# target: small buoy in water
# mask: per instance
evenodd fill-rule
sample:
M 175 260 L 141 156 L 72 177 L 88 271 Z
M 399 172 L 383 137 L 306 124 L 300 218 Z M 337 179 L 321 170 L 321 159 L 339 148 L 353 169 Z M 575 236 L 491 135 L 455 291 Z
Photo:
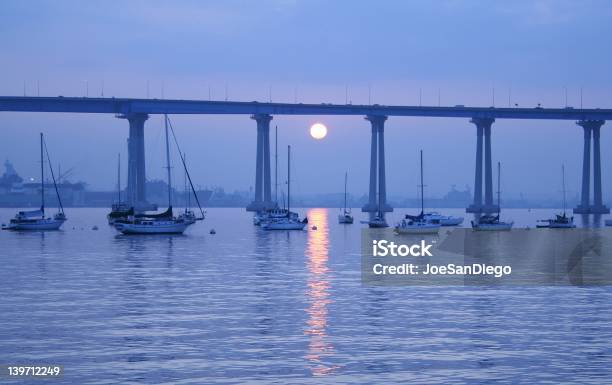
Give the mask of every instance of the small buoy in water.
M 313 230 L 317 230 L 317 226 L 315 225 L 314 225 L 310 228 Z
M 98 226 L 94 225 L 92 228 L 92 230 L 97 231 L 98 230 Z
M 212 235 L 216 234 L 216 233 L 215 229 L 211 229 L 209 233 Z

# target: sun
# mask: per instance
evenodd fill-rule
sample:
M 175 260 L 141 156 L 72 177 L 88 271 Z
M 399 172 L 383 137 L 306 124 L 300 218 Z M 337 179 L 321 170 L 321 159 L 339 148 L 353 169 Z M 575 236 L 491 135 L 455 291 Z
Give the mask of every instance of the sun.
M 310 131 L 310 135 L 315 139 L 319 140 L 325 138 L 327 134 L 327 128 L 324 124 L 320 123 L 316 123 L 311 126 Z

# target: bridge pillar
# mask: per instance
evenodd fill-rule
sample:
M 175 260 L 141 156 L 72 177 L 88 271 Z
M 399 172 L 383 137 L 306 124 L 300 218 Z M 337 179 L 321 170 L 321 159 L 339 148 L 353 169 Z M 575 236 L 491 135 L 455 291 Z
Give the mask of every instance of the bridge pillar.
M 475 171 L 474 198 L 473 202 L 466 210 L 466 212 L 473 213 L 490 213 L 495 212 L 499 209 L 493 200 L 492 156 L 491 143 L 491 127 L 495 119 L 493 118 L 473 118 L 469 121 L 476 125 L 477 131 L 476 162 Z M 485 195 L 484 206 L 482 197 L 483 185 L 483 135 L 484 137 L 484 165 L 485 179 L 484 184 Z
M 144 134 L 144 122 L 148 119 L 148 115 L 144 113 L 130 113 L 117 115 L 118 118 L 127 119 L 129 123 L 128 152 L 128 172 L 127 195 L 127 203 L 133 207 L 138 211 L 144 211 L 152 209 L 156 209 L 156 206 L 147 202 L 146 197 L 145 151 Z
M 610 209 L 603 205 L 601 179 L 601 165 L 600 142 L 600 128 L 606 122 L 602 120 L 582 120 L 575 123 L 584 129 L 583 163 L 581 197 L 581 202 L 573 211 L 580 214 L 605 214 L 610 213 Z M 590 204 L 590 186 L 591 138 L 593 138 L 593 182 L 594 198 L 593 205 Z
M 384 148 L 384 123 L 387 118 L 386 116 L 368 115 L 365 119 L 371 122 L 371 146 L 370 169 L 369 198 L 368 203 L 362 207 L 362 212 L 368 212 L 371 221 L 379 215 L 384 219 L 386 212 L 392 212 L 393 208 L 387 204 L 386 197 L 385 151 Z
M 250 117 L 257 122 L 257 142 L 256 165 L 255 198 L 247 207 L 247 211 L 252 211 L 256 212 L 272 208 L 276 205 L 271 198 L 271 184 L 270 161 L 270 149 L 269 136 L 270 122 L 273 116 L 266 114 L 256 114 Z

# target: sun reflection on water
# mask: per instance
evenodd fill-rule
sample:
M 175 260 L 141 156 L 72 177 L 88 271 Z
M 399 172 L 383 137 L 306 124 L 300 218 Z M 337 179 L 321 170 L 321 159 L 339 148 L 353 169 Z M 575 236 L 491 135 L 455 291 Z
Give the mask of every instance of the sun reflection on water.
M 327 334 L 328 306 L 331 302 L 329 291 L 330 286 L 327 263 L 329 256 L 329 237 L 328 214 L 326 209 L 313 209 L 308 212 L 309 225 L 316 226 L 317 230 L 309 231 L 308 241 L 306 253 L 309 276 L 307 296 L 309 301 L 309 306 L 306 310 L 308 318 L 304 333 L 310 337 L 308 353 L 306 357 L 309 362 L 312 374 L 318 376 L 332 374 L 339 366 L 329 364 L 329 359 L 333 356 L 334 348 Z

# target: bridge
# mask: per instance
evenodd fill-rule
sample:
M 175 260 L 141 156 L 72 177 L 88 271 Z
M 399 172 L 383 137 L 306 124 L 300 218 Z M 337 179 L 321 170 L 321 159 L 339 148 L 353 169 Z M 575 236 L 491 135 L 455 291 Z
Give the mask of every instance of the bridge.
M 257 130 L 255 199 L 246 209 L 252 211 L 260 211 L 274 206 L 271 196 L 270 153 L 269 128 L 273 115 L 352 115 L 365 117 L 371 124 L 371 147 L 369 201 L 361 210 L 370 213 L 370 218 L 393 210 L 386 202 L 386 192 L 384 142 L 384 124 L 388 117 L 428 117 L 467 118 L 476 126 L 476 157 L 474 191 L 474 201 L 465 211 L 475 213 L 489 213 L 498 210 L 493 201 L 491 128 L 496 119 L 524 119 L 567 120 L 575 121 L 584 130 L 583 163 L 581 201 L 573 212 L 584 214 L 596 214 L 609 213 L 609 209 L 603 204 L 601 181 L 600 129 L 606 120 L 612 119 L 612 109 L 540 108 L 467 107 L 462 105 L 449 107 L 333 104 L 274 103 L 223 101 L 74 97 L 30 97 L 0 96 L 0 111 L 27 112 L 93 113 L 112 114 L 129 122 L 128 155 L 128 201 L 136 207 L 146 207 L 145 189 L 144 124 L 150 114 L 237 114 L 248 115 L 256 121 Z M 593 149 L 593 201 L 590 200 L 591 148 Z M 483 169 L 484 173 L 484 198 L 483 193 Z

